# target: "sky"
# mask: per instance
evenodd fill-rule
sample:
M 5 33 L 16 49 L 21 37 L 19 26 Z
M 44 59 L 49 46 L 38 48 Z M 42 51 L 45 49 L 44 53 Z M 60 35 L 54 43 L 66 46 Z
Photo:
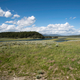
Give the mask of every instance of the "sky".
M 80 0 L 0 0 L 0 32 L 12 32 L 29 31 L 36 31 L 42 34 L 52 34 L 69 35 L 79 35 L 80 33 Z

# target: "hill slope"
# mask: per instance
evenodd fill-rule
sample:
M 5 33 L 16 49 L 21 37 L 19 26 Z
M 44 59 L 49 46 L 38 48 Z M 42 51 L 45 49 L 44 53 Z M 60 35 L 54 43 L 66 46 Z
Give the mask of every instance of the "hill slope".
M 0 33 L 0 38 L 28 38 L 26 37 L 33 38 L 43 38 L 45 37 L 41 34 L 37 32 L 4 32 Z

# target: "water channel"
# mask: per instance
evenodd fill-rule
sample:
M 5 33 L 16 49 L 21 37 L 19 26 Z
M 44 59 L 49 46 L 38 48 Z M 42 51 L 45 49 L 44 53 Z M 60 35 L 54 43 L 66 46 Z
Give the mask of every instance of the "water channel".
M 37 41 L 41 40 L 39 41 L 44 40 L 52 40 L 53 39 L 54 40 L 56 38 L 47 38 L 43 39 L 34 39 L 22 40 L 13 40 L 1 41 L 0 42 L 5 42 L 18 41 Z M 55 42 L 59 42 L 70 41 L 65 39 L 67 38 L 62 38 L 55 40 Z

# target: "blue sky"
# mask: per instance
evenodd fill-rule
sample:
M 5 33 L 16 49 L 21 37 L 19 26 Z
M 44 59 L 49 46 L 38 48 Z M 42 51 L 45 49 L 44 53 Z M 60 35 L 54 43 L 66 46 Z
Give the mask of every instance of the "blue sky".
M 39 32 L 43 34 L 61 34 L 65 35 L 80 34 L 80 0 L 0 0 L 0 32 L 13 31 L 35 31 Z

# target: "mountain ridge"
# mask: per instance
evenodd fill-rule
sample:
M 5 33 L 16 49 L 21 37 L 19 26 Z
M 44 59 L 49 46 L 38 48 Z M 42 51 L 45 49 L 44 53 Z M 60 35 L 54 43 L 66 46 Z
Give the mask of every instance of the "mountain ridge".
M 61 36 L 63 35 L 55 34 L 41 34 L 44 36 Z

